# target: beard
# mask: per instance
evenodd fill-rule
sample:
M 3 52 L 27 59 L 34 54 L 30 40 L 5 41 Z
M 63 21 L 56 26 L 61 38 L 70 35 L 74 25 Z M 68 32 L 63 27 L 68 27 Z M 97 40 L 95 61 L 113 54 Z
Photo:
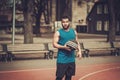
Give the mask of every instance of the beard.
M 63 29 L 65 30 L 69 29 L 69 25 L 62 25 Z

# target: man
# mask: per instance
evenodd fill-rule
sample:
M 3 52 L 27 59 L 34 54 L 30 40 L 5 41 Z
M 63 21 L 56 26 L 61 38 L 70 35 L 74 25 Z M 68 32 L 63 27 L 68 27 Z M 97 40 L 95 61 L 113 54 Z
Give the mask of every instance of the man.
M 56 76 L 56 80 L 62 80 L 65 75 L 65 80 L 71 80 L 73 75 L 75 75 L 75 50 L 71 50 L 70 48 L 65 45 L 66 42 L 72 40 L 76 40 L 76 42 L 78 38 L 77 37 L 77 33 L 74 29 L 70 28 L 70 21 L 68 17 L 67 16 L 63 16 L 65 17 L 62 17 L 62 22 L 61 20 L 62 26 L 63 28 L 58 30 L 58 31 L 55 32 L 53 39 L 53 46 L 56 48 L 58 48 L 57 61 L 57 65 Z M 81 52 L 80 45 L 78 45 L 78 52 L 77 54 L 80 58 L 81 56 Z

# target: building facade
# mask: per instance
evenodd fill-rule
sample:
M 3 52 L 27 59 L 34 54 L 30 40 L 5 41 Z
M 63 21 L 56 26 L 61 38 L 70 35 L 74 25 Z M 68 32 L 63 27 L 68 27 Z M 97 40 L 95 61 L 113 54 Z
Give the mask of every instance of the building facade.
M 109 7 L 107 1 L 108 0 L 101 0 L 103 1 L 96 2 L 91 11 L 88 15 L 86 19 L 87 19 L 87 23 L 88 33 L 101 34 L 107 34 L 109 30 L 110 22 L 110 18 Z M 116 31 L 115 29 L 117 35 L 118 33 L 119 35 L 120 30 L 120 26 L 119 23 L 120 25 L 120 20 L 116 18 L 117 23 L 116 21 L 117 25 L 115 27 Z

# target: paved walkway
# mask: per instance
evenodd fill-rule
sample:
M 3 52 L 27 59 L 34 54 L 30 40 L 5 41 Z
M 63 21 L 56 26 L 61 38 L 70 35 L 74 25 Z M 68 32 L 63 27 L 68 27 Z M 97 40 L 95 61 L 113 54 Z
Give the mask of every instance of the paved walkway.
M 90 41 L 106 41 L 107 39 L 107 35 L 92 34 L 81 33 L 78 33 L 78 38 L 79 36 L 78 40 L 81 42 Z M 50 33 L 46 34 L 42 34 L 42 36 L 40 37 L 35 37 L 34 35 L 33 42 L 35 43 L 39 43 L 52 42 L 53 34 L 54 33 Z M 12 43 L 12 34 L 2 34 L 4 35 L 0 35 L 0 43 Z M 24 42 L 23 38 L 24 39 L 23 35 L 20 35 L 16 34 L 15 37 L 15 43 L 24 43 L 23 40 Z M 120 41 L 120 36 L 116 36 L 116 41 Z
M 47 68 L 55 68 L 56 66 L 56 59 L 52 59 L 48 60 L 44 59 L 31 59 L 29 60 L 15 60 L 11 62 L 0 62 L 0 71 L 10 71 L 17 70 L 32 69 Z M 97 57 L 93 57 L 83 58 L 79 60 L 80 59 L 76 58 L 76 62 L 77 66 L 82 65 L 82 66 L 87 65 L 92 65 L 103 64 L 116 63 L 120 63 L 120 56 L 101 56 Z

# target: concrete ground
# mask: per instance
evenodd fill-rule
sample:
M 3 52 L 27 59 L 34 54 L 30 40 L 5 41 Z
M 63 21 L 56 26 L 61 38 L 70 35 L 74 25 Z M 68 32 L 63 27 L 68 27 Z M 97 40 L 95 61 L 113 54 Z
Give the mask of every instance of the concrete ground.
M 0 71 L 9 71 L 20 70 L 24 70 L 29 69 L 27 70 L 32 69 L 38 69 L 51 68 L 55 68 L 56 66 L 56 59 L 49 60 L 43 59 L 32 59 L 28 60 L 15 60 L 11 62 L 0 62 Z M 101 56 L 99 57 L 94 57 L 84 58 L 80 59 L 76 58 L 76 65 L 79 66 L 95 65 L 100 64 L 105 64 L 116 63 L 120 63 L 120 56 Z
M 80 42 L 91 41 L 106 41 L 107 39 L 107 35 L 92 34 L 81 33 L 78 33 L 78 39 Z M 34 35 L 33 39 L 33 43 L 39 43 L 52 42 L 53 34 L 54 33 L 47 33 L 49 34 L 45 33 L 47 34 L 42 34 L 42 36 L 40 37 L 35 37 Z M 12 43 L 12 34 L 4 34 L 0 35 L 0 44 L 3 43 Z M 19 34 L 16 34 L 15 37 L 15 44 L 20 43 L 24 43 L 24 39 L 23 41 L 24 38 L 23 35 Z M 116 36 L 116 41 L 120 41 L 120 36 Z

